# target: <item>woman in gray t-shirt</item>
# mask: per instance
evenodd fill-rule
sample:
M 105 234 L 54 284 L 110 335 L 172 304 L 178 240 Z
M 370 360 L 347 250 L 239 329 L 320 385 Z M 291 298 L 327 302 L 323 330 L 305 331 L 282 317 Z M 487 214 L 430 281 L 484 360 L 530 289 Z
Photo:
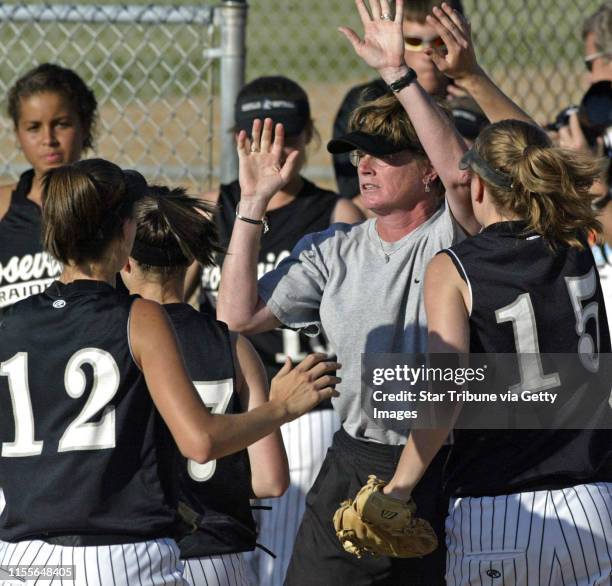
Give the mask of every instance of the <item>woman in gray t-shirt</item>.
M 255 121 L 250 142 L 244 132 L 239 136 L 241 199 L 227 257 L 223 266 L 217 316 L 232 328 L 251 334 L 284 325 L 311 333 L 323 328 L 342 365 L 339 395 L 334 402 L 344 425 L 336 435 L 318 477 L 307 497 L 307 507 L 285 583 L 291 585 L 398 583 L 444 585 L 444 547 L 424 559 L 356 558 L 346 554 L 336 539 L 331 520 L 340 501 L 353 496 L 371 473 L 387 479 L 392 475 L 409 429 L 400 434 L 368 416 L 361 406 L 360 360 L 364 352 L 422 352 L 426 350 L 426 328 L 422 298 L 422 280 L 427 263 L 439 250 L 480 229 L 473 216 L 469 188 L 470 173 L 457 168 L 465 147 L 451 120 L 423 90 L 403 60 L 402 5 L 399 1 L 394 19 L 387 12 L 387 1 L 371 0 L 371 17 L 362 4 L 360 12 L 365 31 L 364 42 L 351 29 L 341 29 L 359 54 L 370 66 L 376 68 L 393 93 L 361 106 L 354 114 L 352 132 L 328 144 L 330 152 L 349 152 L 358 172 L 364 205 L 374 213 L 374 218 L 357 225 L 334 225 L 326 231 L 304 237 L 286 260 L 256 283 L 256 261 L 267 202 L 286 180 L 297 156 L 283 147 L 283 126 L 272 127 L 272 120 Z M 436 65 L 450 75 L 468 76 L 491 117 L 526 117 L 523 113 L 504 97 L 476 65 L 470 44 L 436 58 Z M 439 501 L 442 451 L 414 492 L 420 515 L 431 522 L 444 544 L 442 522 L 447 504 Z M 451 11 L 443 17 L 449 27 L 460 17 Z

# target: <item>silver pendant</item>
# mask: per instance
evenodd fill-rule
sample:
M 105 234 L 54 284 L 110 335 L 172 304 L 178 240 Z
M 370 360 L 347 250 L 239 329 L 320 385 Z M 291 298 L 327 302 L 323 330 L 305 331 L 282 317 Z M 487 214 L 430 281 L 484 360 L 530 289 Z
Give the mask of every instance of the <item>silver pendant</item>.
M 390 259 L 390 256 L 385 253 L 384 252 L 385 262 L 385 263 L 389 263 Z

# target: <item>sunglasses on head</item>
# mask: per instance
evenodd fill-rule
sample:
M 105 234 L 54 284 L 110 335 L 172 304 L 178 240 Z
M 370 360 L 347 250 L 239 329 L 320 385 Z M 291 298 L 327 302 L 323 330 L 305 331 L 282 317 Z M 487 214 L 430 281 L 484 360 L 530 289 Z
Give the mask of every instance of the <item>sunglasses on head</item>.
M 593 67 L 593 63 L 595 60 L 600 58 L 609 56 L 610 55 L 606 52 L 598 52 L 585 56 L 584 61 L 584 63 L 586 67 L 589 72 L 592 72 Z
M 415 35 L 404 36 L 404 42 L 406 50 L 417 52 L 422 51 L 426 48 L 441 49 L 445 47 L 443 39 L 439 36 L 427 37 L 423 37 Z

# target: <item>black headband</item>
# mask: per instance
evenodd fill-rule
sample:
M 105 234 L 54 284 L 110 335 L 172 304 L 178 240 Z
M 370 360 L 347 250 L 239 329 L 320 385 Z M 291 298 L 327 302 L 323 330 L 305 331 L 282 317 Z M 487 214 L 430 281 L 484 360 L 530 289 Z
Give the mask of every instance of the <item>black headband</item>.
M 136 239 L 133 246 L 130 256 L 138 262 L 142 264 L 159 267 L 168 267 L 187 264 L 189 260 L 182 251 L 176 242 L 173 244 L 162 247 L 149 244 L 141 240 Z
M 472 147 L 464 153 L 459 163 L 459 169 L 464 170 L 471 167 L 477 174 L 490 183 L 495 186 L 503 189 L 510 190 L 513 188 L 513 184 L 512 177 L 508 174 L 494 168 Z

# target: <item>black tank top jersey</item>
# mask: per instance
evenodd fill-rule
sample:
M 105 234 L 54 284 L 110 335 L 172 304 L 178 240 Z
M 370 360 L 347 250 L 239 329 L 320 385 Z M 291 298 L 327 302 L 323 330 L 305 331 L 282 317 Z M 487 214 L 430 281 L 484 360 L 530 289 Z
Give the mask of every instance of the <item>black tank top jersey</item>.
M 141 372 L 132 358 L 128 337 L 129 318 L 133 297 L 117 293 L 113 287 L 100 281 L 79 280 L 67 285 L 55 282 L 44 292 L 17 303 L 7 311 L 0 325 L 0 483 L 5 493 L 6 505 L 0 517 L 0 540 L 17 541 L 43 535 L 127 535 L 126 541 L 143 540 L 170 535 L 176 516 L 176 507 L 171 488 L 160 479 L 170 478 L 172 464 L 171 439 L 155 408 Z
M 584 335 L 597 339 L 597 326 L 600 334 L 599 353 L 610 353 L 610 339 L 602 293 L 592 255 L 587 246 L 584 250 L 561 246 L 553 253 L 543 238 L 526 232 L 523 222 L 500 222 L 487 227 L 481 233 L 445 251 L 471 289 L 472 307 L 470 321 L 470 353 L 517 353 L 514 329 L 537 332 L 538 353 L 578 353 L 579 336 L 576 331 L 576 318 L 566 278 L 581 277 L 593 291 L 579 301 L 583 309 L 591 303 L 597 303 L 597 319 L 586 320 Z M 605 406 L 596 415 L 603 429 L 476 430 L 456 429 L 455 440 L 445 471 L 447 493 L 457 496 L 490 496 L 536 490 L 560 488 L 578 484 L 612 479 L 611 410 Z M 561 392 L 567 389 L 588 392 L 589 371 L 573 369 L 568 373 L 563 372 Z M 514 316 L 512 321 L 505 314 L 496 319 L 496 311 L 513 305 L 514 309 L 505 310 Z
M 43 251 L 41 240 L 41 211 L 38 205 L 27 198 L 31 188 L 34 172 L 30 170 L 22 174 L 16 187 L 12 193 L 10 206 L 0 223 L 0 315 L 3 309 L 31 295 L 43 292 L 61 272 L 61 265 L 47 253 Z
M 215 461 L 202 465 L 187 460 L 177 450 L 175 456 L 175 468 L 174 477 L 178 485 L 178 498 L 200 517 L 201 530 L 184 536 L 178 540 L 182 558 L 198 557 L 251 550 L 255 547 L 256 532 L 249 501 L 251 490 L 250 464 L 247 451 L 243 450 Z M 218 321 L 208 314 L 198 312 L 187 304 L 176 303 L 164 305 L 175 328 L 188 371 L 204 401 L 214 413 L 238 413 L 242 411 L 237 393 L 232 344 L 226 325 Z
M 318 187 L 311 182 L 303 178 L 304 186 L 294 201 L 287 205 L 267 213 L 270 231 L 262 236 L 258 264 L 258 279 L 275 268 L 291 251 L 300 239 L 306 234 L 323 230 L 329 227 L 333 211 L 338 200 L 337 194 Z M 288 354 L 294 362 L 302 360 L 309 353 L 315 351 L 325 351 L 326 342 L 323 336 L 311 338 L 288 329 L 280 329 L 248 337 L 262 358 L 270 379 L 280 370 Z M 221 244 L 227 249 L 235 220 L 236 207 L 240 198 L 240 185 L 236 182 L 221 186 L 217 221 Z M 210 296 L 215 297 L 218 290 L 223 259 L 221 258 L 217 267 L 204 269 L 202 279 L 202 292 L 201 307 L 210 307 Z

